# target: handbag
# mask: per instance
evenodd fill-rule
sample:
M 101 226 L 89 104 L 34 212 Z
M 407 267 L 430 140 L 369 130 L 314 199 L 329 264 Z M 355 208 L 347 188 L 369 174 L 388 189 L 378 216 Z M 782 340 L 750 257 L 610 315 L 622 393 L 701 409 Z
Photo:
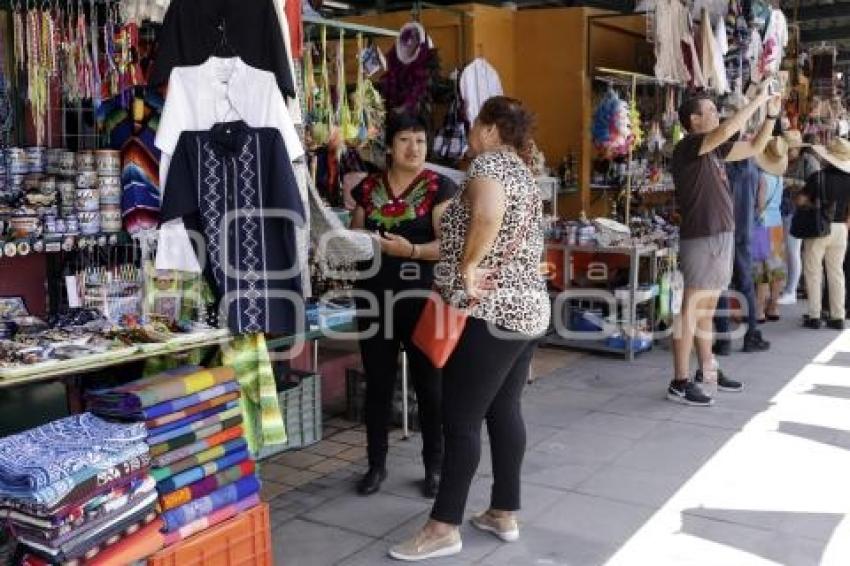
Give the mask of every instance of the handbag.
M 413 332 L 412 339 L 413 344 L 423 352 L 435 368 L 442 369 L 454 351 L 465 328 L 468 316 L 467 310 L 457 308 L 443 300 L 439 293 L 433 291 L 429 296 L 421 313 Z
M 466 326 L 468 315 L 467 309 L 460 309 L 445 301 L 438 292 L 433 291 L 428 298 L 413 331 L 412 340 L 413 344 L 423 352 L 435 368 L 441 369 L 445 366 L 455 349 Z M 525 239 L 531 227 L 527 226 L 523 233 L 517 237 L 502 257 L 511 257 Z M 478 301 L 471 301 L 467 308 L 471 308 Z
M 770 238 L 768 228 L 760 224 L 756 224 L 752 229 L 750 246 L 751 254 L 751 259 L 755 262 L 765 262 L 771 255 L 771 251 Z
M 793 237 L 800 239 L 810 239 L 823 237 L 830 234 L 832 221 L 835 211 L 835 202 L 825 207 L 826 195 L 824 173 L 822 169 L 818 174 L 817 196 L 812 203 L 797 208 L 792 218 L 790 232 Z

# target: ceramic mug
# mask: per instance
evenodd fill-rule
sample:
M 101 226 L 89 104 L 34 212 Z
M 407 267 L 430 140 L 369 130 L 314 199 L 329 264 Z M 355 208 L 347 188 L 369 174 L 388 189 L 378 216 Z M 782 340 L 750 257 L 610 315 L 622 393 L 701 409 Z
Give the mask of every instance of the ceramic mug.
M 91 189 L 96 188 L 98 179 L 97 173 L 93 171 L 82 171 L 77 174 L 77 178 L 76 183 L 78 189 L 86 188 Z
M 61 175 L 72 176 L 76 174 L 76 157 L 74 151 L 65 150 L 61 152 L 59 159 L 59 171 Z
M 77 209 L 82 212 L 98 212 L 100 207 L 99 196 L 99 192 L 97 189 L 89 188 L 78 188 L 76 194 L 76 201 Z
M 6 156 L 8 167 L 8 173 L 11 175 L 26 175 L 29 171 L 29 164 L 25 149 L 13 147 L 6 150 Z
M 12 217 L 9 222 L 11 228 L 12 234 L 14 238 L 23 238 L 36 237 L 40 234 L 41 226 L 39 218 L 35 216 L 19 216 L 15 217 Z
M 109 176 L 107 177 L 99 177 L 97 185 L 100 193 L 100 201 L 101 205 L 120 205 L 122 193 L 121 181 L 120 177 L 114 176 Z
M 57 175 L 61 173 L 61 169 L 60 164 L 62 155 L 64 151 L 62 148 L 48 148 L 46 157 L 47 163 L 47 173 L 53 175 Z
M 66 216 L 65 220 L 66 234 L 75 234 L 79 233 L 79 220 L 77 214 Z
M 22 190 L 26 175 L 18 174 L 10 174 L 8 177 L 9 189 L 14 190 Z
M 56 177 L 48 176 L 41 179 L 39 185 L 39 191 L 44 194 L 52 194 L 56 193 L 57 189 L 57 184 Z
M 28 162 L 28 168 L 31 173 L 44 173 L 46 166 L 46 151 L 45 147 L 35 146 L 26 148 L 26 158 Z
M 101 227 L 103 232 L 109 233 L 120 232 L 122 228 L 122 216 L 120 207 L 101 208 Z
M 81 150 L 76 153 L 76 168 L 77 172 L 86 171 L 95 171 L 95 153 L 90 150 Z
M 77 187 L 75 182 L 71 180 L 61 180 L 57 182 L 56 186 L 63 206 L 74 206 L 76 199 L 76 193 Z
M 99 176 L 113 176 L 120 175 L 121 165 L 121 159 L 120 152 L 116 150 L 97 150 L 95 153 L 96 168 Z
M 101 230 L 101 218 L 99 210 L 98 212 L 83 212 L 79 213 L 79 224 L 80 232 L 85 235 L 91 235 L 98 234 Z

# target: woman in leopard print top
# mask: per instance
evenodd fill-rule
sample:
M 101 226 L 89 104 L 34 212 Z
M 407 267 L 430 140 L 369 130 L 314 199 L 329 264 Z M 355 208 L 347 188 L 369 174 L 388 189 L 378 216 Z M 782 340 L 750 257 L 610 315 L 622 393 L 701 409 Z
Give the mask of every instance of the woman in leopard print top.
M 527 379 L 537 337 L 546 330 L 549 320 L 549 301 L 539 264 L 543 251 L 542 204 L 534 177 L 520 155 L 529 146 L 532 117 L 519 101 L 505 97 L 493 97 L 484 104 L 469 136 L 470 150 L 476 155 L 460 193 L 449 205 L 441 221 L 440 262 L 435 270 L 435 283 L 444 299 L 468 309 L 469 319 L 457 346 L 443 370 L 443 416 L 444 458 L 439 489 L 430 520 L 416 536 L 390 550 L 390 555 L 401 560 L 417 560 L 457 554 L 462 546 L 458 529 L 462 520 L 470 485 L 480 460 L 480 428 L 486 419 L 492 452 L 494 482 L 490 508 L 472 519 L 473 525 L 509 542 L 519 537 L 515 514 L 520 504 L 520 472 L 525 449 L 525 428 L 521 412 L 521 393 Z

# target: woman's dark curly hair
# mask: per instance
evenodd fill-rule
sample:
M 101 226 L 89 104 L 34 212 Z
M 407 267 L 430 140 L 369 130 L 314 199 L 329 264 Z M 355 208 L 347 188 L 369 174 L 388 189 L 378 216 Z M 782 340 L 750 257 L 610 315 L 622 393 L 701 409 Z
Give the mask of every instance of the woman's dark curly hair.
M 520 100 L 504 96 L 496 96 L 488 99 L 481 108 L 477 118 L 482 124 L 490 126 L 496 125 L 503 143 L 514 148 L 527 164 L 531 164 L 532 140 L 532 133 L 535 123 L 534 115 L 523 106 Z

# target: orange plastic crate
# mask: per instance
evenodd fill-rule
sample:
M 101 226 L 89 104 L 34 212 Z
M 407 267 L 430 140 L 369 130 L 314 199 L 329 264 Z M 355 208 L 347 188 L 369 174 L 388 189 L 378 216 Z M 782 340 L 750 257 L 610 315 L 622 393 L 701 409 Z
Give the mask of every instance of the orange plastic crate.
M 224 566 L 273 565 L 269 511 L 267 504 L 262 503 L 250 510 L 212 528 L 192 536 L 153 555 L 148 561 L 148 566 Z

